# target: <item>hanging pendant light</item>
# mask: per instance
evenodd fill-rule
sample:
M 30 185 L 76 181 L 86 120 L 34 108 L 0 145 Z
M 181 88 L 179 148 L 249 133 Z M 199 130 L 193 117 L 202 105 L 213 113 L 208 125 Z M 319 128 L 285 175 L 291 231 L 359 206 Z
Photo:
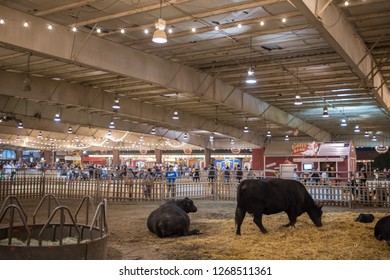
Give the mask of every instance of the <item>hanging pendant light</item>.
M 255 76 L 254 77 L 254 72 L 251 67 L 250 67 L 247 72 L 247 76 L 246 81 L 247 84 L 255 84 L 257 82 Z M 250 61 L 252 61 L 252 37 L 250 37 Z
M 115 125 L 114 121 L 111 121 L 109 125 L 110 130 L 111 129 L 115 129 Z
M 119 98 L 116 97 L 114 100 L 114 102 L 112 106 L 113 109 L 120 109 Z
M 19 121 L 18 124 L 18 128 L 21 129 L 23 128 L 23 124 L 22 121 Z
M 339 124 L 343 127 L 346 127 L 347 125 L 347 120 L 344 118 L 341 119 L 341 124 Z
M 174 120 L 178 120 L 179 118 L 179 114 L 176 110 L 173 114 L 172 119 Z
M 56 113 L 54 119 L 52 119 L 56 122 L 60 122 L 61 121 L 60 114 L 61 113 Z
M 68 129 L 68 134 L 72 134 L 73 132 L 72 128 L 70 126 Z
M 167 36 L 164 30 L 166 26 L 166 22 L 161 18 L 162 2 L 162 0 L 160 0 L 160 17 L 156 23 L 155 25 L 156 31 L 154 32 L 152 41 L 159 44 L 168 42 L 167 41 Z
M 360 131 L 359 125 L 355 125 L 354 133 L 355 131 L 355 133 L 359 133 Z
M 43 132 L 39 131 L 37 138 L 42 139 L 43 138 L 42 133 Z
M 154 127 L 152 128 L 150 133 L 153 135 L 157 134 L 156 133 L 156 129 Z
M 327 118 L 329 117 L 328 109 L 327 106 L 324 106 L 323 110 L 323 114 L 322 117 Z
M 297 69 L 297 73 L 296 71 L 297 79 L 296 90 L 296 94 L 295 98 L 294 105 L 298 105 L 296 106 L 302 105 L 302 102 L 301 97 L 298 92 L 299 86 L 298 70 L 298 66 Z
M 270 131 L 268 131 L 266 135 L 267 137 L 271 137 L 272 136 Z
M 254 77 L 254 72 L 250 67 L 247 72 L 248 74 L 246 79 L 246 83 L 249 84 L 255 84 L 257 82 L 255 76 Z
M 24 80 L 23 85 L 23 91 L 31 91 L 31 87 L 30 72 L 30 58 L 31 54 L 28 55 L 27 70 L 27 75 Z

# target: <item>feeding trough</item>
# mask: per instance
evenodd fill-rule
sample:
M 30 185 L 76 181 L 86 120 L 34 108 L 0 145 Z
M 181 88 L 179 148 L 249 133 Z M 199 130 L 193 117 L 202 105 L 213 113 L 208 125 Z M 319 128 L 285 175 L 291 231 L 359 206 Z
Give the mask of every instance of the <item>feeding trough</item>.
M 7 197 L 0 209 L 0 224 L 6 221 L 8 226 L 0 226 L 0 259 L 17 260 L 40 260 L 44 259 L 51 260 L 106 259 L 108 247 L 107 206 L 107 201 L 103 200 L 96 208 L 94 215 L 90 223 L 90 219 L 91 197 L 87 196 L 82 199 L 74 215 L 71 212 L 67 206 L 60 205 L 57 199 L 52 195 L 47 195 L 42 198 L 33 215 L 31 224 L 27 223 L 28 218 L 26 213 L 16 197 L 12 196 Z M 47 206 L 47 219 L 45 223 L 36 223 L 36 218 L 45 203 Z M 82 222 L 78 222 L 83 209 L 85 216 Z M 56 206 L 52 212 L 51 207 L 54 202 Z M 19 216 L 18 223 L 15 222 Z

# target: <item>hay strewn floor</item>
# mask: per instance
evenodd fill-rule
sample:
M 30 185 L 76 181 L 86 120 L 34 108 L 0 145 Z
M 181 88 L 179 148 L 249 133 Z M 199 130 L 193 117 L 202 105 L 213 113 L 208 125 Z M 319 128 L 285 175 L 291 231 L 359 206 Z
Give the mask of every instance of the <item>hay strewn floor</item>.
M 287 215 L 283 213 L 263 217 L 263 224 L 270 233 L 262 234 L 252 221 L 252 217 L 248 213 L 241 228 L 242 236 L 235 236 L 235 230 L 234 215 L 236 203 L 232 201 L 211 201 L 195 200 L 195 204 L 198 208 L 198 213 L 190 213 L 191 223 L 191 229 L 197 228 L 201 231 L 202 235 L 162 239 L 148 232 L 146 222 L 149 213 L 159 206 L 161 202 L 132 202 L 120 204 L 109 203 L 108 208 L 109 243 L 108 259 L 115 260 L 129 260 L 133 259 L 156 260 L 172 260 L 176 259 L 197 260 L 254 260 L 258 259 L 279 260 L 378 260 L 390 259 L 390 248 L 385 241 L 380 242 L 374 238 L 373 231 L 374 227 L 379 218 L 390 215 L 390 209 L 376 209 L 372 212 L 375 217 L 374 223 L 366 224 L 354 222 L 359 213 L 370 213 L 370 209 L 324 208 L 323 227 L 319 228 L 315 227 L 306 213 L 299 217 L 295 228 L 286 228 L 281 225 L 288 223 Z M 38 202 L 27 201 L 22 204 L 29 216 L 33 212 Z M 72 211 L 77 208 L 79 201 L 61 201 L 62 205 L 67 205 Z
M 122 255 L 109 254 L 109 258 L 136 259 L 204 259 L 219 260 L 223 259 L 238 260 L 264 259 L 285 260 L 367 260 L 390 259 L 390 248 L 385 241 L 381 242 L 375 239 L 373 232 L 375 224 L 379 218 L 390 214 L 388 209 L 373 212 L 376 218 L 373 223 L 365 224 L 353 222 L 360 212 L 370 212 L 366 209 L 360 210 L 352 210 L 344 208 L 324 208 L 323 222 L 324 226 L 320 228 L 315 227 L 306 213 L 299 217 L 295 228 L 286 228 L 281 225 L 288 223 L 287 215 L 283 213 L 264 217 L 263 222 L 269 233 L 262 235 L 252 221 L 252 217 L 247 215 L 243 224 L 241 236 L 236 236 L 234 218 L 235 202 L 227 201 L 194 201 L 199 209 L 197 213 L 190 214 L 192 224 L 191 228 L 198 228 L 204 234 L 193 236 L 161 239 L 146 231 L 146 219 L 149 213 L 139 214 L 145 217 L 134 217 L 137 223 L 132 226 L 138 227 L 138 233 L 132 230 L 126 234 L 122 233 L 125 228 L 114 228 L 111 224 L 111 254 L 116 249 Z M 153 210 L 152 205 L 147 205 Z

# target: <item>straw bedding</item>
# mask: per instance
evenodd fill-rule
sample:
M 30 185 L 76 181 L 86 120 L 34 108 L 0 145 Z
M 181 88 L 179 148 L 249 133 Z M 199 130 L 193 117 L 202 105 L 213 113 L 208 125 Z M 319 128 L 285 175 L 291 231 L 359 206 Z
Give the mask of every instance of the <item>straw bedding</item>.
M 263 217 L 263 223 L 269 232 L 263 235 L 252 221 L 252 217 L 247 214 L 242 227 L 242 236 L 236 236 L 234 218 L 235 202 L 227 201 L 195 201 L 199 212 L 190 214 L 191 222 L 191 229 L 197 228 L 201 231 L 201 235 L 173 238 L 159 238 L 146 230 L 146 220 L 148 213 L 139 214 L 144 218 L 137 216 L 128 217 L 128 222 L 138 230 L 127 229 L 124 225 L 120 229 L 113 226 L 117 223 L 111 220 L 111 230 L 109 258 L 116 259 L 160 259 L 221 260 L 225 259 L 234 260 L 268 259 L 281 260 L 367 260 L 390 259 L 390 248 L 385 241 L 377 241 L 373 234 L 375 224 L 378 219 L 389 214 L 388 209 L 372 211 L 368 209 L 358 210 L 352 210 L 344 208 L 324 208 L 323 227 L 316 228 L 306 213 L 300 216 L 295 228 L 286 228 L 282 226 L 288 222 L 287 214 L 283 213 Z M 366 224 L 355 222 L 356 217 L 362 212 L 374 214 L 375 218 L 373 223 Z M 133 208 L 134 213 L 140 211 Z M 153 208 L 152 204 L 147 207 Z

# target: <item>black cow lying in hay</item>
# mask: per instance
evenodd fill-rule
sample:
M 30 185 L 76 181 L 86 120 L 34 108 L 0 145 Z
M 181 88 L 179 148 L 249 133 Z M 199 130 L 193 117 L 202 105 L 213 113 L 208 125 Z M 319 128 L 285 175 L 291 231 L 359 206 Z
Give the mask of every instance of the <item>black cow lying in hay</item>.
M 368 223 L 370 223 L 374 221 L 374 215 L 370 214 L 365 214 L 361 213 L 356 219 L 355 222 Z
M 188 214 L 186 214 L 191 212 L 195 213 L 197 209 L 192 200 L 187 197 L 185 199 L 169 201 L 164 204 L 150 214 L 147 221 L 147 226 L 150 232 L 151 232 L 162 238 L 162 237 L 179 236 L 184 236 L 196 234 L 199 234 L 199 230 L 196 229 L 189 231 L 190 221 Z
M 245 216 L 246 212 L 253 214 L 255 223 L 263 233 L 268 233 L 262 223 L 262 214 L 268 215 L 278 213 L 283 211 L 287 213 L 290 222 L 286 226 L 294 226 L 298 217 L 306 212 L 317 227 L 321 227 L 322 206 L 317 206 L 303 184 L 297 181 L 293 180 L 274 178 L 276 179 L 249 179 L 242 181 L 238 187 L 237 194 L 237 204 L 235 217 L 236 225 L 236 234 L 241 235 L 241 226 Z
M 377 240 L 386 240 L 388 245 L 390 246 L 390 216 L 386 216 L 380 219 L 379 219 L 374 228 L 374 236 L 375 236 Z

